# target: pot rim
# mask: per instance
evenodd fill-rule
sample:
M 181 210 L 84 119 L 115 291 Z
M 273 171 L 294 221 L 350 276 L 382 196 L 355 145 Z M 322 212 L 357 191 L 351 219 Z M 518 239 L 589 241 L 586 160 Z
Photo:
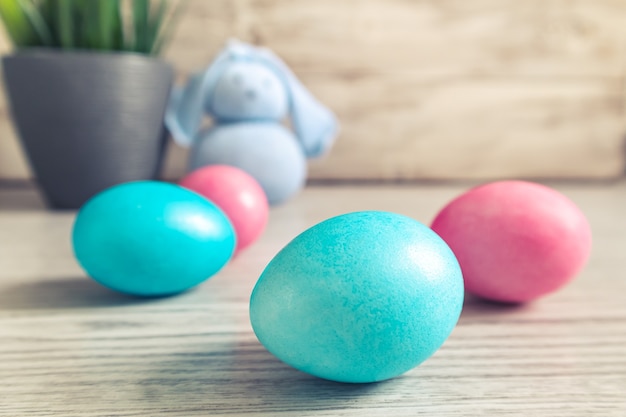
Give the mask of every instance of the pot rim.
M 110 59 L 126 60 L 130 59 L 164 64 L 170 66 L 171 64 L 158 56 L 129 51 L 107 51 L 88 49 L 69 49 L 38 47 L 27 47 L 15 50 L 2 56 L 2 61 L 16 59 L 32 58 L 37 59 L 48 59 L 58 57 L 66 57 L 70 56 L 75 57 L 101 59 L 105 58 Z

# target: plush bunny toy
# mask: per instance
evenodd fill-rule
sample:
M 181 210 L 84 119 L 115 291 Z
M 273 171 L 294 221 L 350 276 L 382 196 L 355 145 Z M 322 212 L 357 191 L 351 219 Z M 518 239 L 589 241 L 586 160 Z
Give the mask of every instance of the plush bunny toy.
M 269 50 L 232 40 L 204 72 L 192 76 L 184 88 L 173 91 L 166 115 L 166 124 L 176 141 L 183 146 L 191 146 L 189 165 L 190 171 L 205 165 L 222 164 L 238 167 L 256 178 L 264 190 L 271 205 L 285 201 L 299 191 L 306 179 L 306 159 L 322 155 L 331 147 L 337 133 L 338 124 L 332 112 L 316 100 L 295 77 L 283 62 Z M 210 129 L 200 130 L 204 114 L 212 116 L 213 124 Z M 290 113 L 293 133 L 280 123 Z

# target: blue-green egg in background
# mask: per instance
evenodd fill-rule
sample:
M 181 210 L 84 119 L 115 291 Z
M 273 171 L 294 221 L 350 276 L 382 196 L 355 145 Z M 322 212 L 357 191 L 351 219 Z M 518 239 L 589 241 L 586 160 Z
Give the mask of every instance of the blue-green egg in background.
M 176 185 L 154 181 L 139 181 L 114 186 L 93 197 L 81 208 L 76 218 L 73 231 L 73 244 L 75 256 L 88 275 L 103 285 L 120 292 L 142 296 L 162 296 L 182 292 L 204 281 L 219 271 L 231 258 L 235 245 L 235 235 L 232 225 L 220 209 L 204 197 Z
M 456 258 L 445 242 L 428 227 L 408 217 L 388 212 L 367 211 L 346 214 L 328 219 L 303 232 L 278 253 L 265 269 L 254 288 L 250 302 L 251 324 L 260 342 L 273 354 L 286 363 L 300 370 L 325 379 L 342 382 L 363 383 L 385 380 L 406 372 L 430 357 L 446 340 L 458 321 L 462 308 L 464 293 L 462 274 Z

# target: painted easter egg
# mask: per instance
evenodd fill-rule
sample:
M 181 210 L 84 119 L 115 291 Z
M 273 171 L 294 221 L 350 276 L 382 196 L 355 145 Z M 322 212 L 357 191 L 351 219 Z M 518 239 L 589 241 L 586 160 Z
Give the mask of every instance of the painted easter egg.
M 180 181 L 179 185 L 196 192 L 213 202 L 226 214 L 234 228 L 237 239 L 236 253 L 253 243 L 262 233 L 268 221 L 269 213 L 269 206 L 265 193 L 257 181 L 251 176 L 242 170 L 235 167 L 224 165 L 210 165 L 194 171 L 187 175 Z
M 85 271 L 96 281 L 114 290 L 138 296 L 160 296 L 174 294 L 188 289 L 211 277 L 225 265 L 232 256 L 235 245 L 235 233 L 229 221 L 219 208 L 198 194 L 176 185 L 153 181 L 142 181 L 118 185 L 104 191 L 90 199 L 80 210 L 76 218 L 73 231 L 73 245 L 76 258 Z
M 431 227 L 448 243 L 456 255 L 462 268 L 467 291 L 483 298 L 503 302 L 526 302 L 558 290 L 570 281 L 586 263 L 591 249 L 591 230 L 587 220 L 579 208 L 561 193 L 540 184 L 521 181 L 499 181 L 473 188 L 452 201 L 437 215 Z
M 250 314 L 252 326 L 260 342 L 272 353 L 286 363 L 300 370 L 322 378 L 343 382 L 363 383 L 384 380 L 404 373 L 430 357 L 445 341 L 457 323 L 462 307 L 464 293 L 461 271 L 453 253 L 442 239 L 426 226 L 408 217 L 388 212 L 367 211 L 341 215 L 322 222 L 300 234 L 273 258 L 260 277 L 251 295 Z

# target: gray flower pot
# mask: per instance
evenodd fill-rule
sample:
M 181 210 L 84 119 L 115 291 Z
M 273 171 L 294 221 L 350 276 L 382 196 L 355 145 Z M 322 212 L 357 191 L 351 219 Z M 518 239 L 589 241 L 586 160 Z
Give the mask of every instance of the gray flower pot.
M 14 121 L 25 151 L 45 197 L 52 208 L 78 208 L 89 198 L 103 189 L 122 182 L 156 178 L 162 162 L 166 138 L 163 117 L 173 79 L 173 71 L 169 65 L 157 59 L 129 53 L 66 52 L 43 50 L 28 50 L 3 58 L 4 79 Z

